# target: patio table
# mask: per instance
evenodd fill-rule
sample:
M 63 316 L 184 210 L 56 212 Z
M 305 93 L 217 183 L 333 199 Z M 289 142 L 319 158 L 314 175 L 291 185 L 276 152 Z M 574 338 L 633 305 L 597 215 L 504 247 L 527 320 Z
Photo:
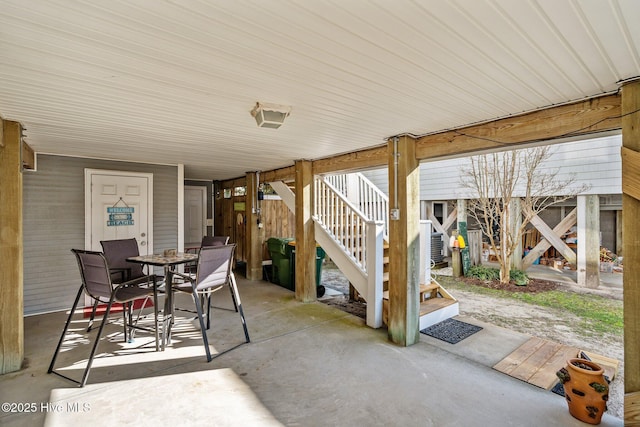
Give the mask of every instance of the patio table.
M 136 256 L 127 258 L 127 261 L 152 266 L 159 266 L 164 268 L 164 272 L 166 288 L 166 295 L 163 319 L 162 342 L 161 350 L 164 351 L 166 344 L 170 344 L 171 340 L 171 326 L 173 322 L 173 294 L 171 287 L 174 272 L 177 265 L 184 264 L 198 260 L 198 253 L 177 253 L 173 255 L 156 254 Z

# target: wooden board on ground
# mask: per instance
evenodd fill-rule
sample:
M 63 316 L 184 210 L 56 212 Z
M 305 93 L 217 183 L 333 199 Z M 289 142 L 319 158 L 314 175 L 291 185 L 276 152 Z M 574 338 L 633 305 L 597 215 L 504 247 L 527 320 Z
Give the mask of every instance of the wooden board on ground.
M 536 337 L 532 337 L 494 366 L 493 368 L 508 375 L 545 389 L 550 390 L 558 381 L 556 373 L 559 369 L 565 366 L 568 359 L 578 357 L 581 352 L 578 348 L 557 343 Z M 595 354 L 591 352 L 584 351 L 588 358 L 602 367 L 611 381 L 615 377 L 619 364 L 617 360 Z
M 566 365 L 566 360 L 578 354 L 579 349 L 574 347 L 567 346 L 536 337 L 532 337 L 513 352 L 495 365 L 493 368 L 499 371 L 511 376 L 545 389 L 550 390 L 557 381 L 556 372 Z
M 595 363 L 601 366 L 604 370 L 604 374 L 608 377 L 610 381 L 613 381 L 618 371 L 620 362 L 618 360 L 607 357 L 590 352 L 589 351 L 581 350 L 585 355 Z

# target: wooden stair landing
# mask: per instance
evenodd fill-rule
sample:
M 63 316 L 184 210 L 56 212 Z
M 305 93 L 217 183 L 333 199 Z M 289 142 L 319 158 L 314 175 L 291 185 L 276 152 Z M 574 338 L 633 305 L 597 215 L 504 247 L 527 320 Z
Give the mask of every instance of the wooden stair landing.
M 450 294 L 437 282 L 434 280 L 427 284 L 420 284 L 419 292 L 420 310 L 420 329 L 430 326 L 441 321 L 459 314 L 458 301 Z M 383 324 L 388 325 L 389 297 L 389 290 L 383 292 Z
M 436 311 L 457 303 L 457 301 L 452 299 L 444 298 L 432 298 L 427 300 L 420 303 L 420 317 L 425 315 Z
M 557 343 L 536 337 L 532 337 L 505 358 L 492 367 L 496 370 L 549 391 L 558 381 L 556 374 L 559 369 L 565 366 L 568 359 L 576 357 L 582 352 L 578 348 Z M 602 366 L 607 376 L 612 380 L 616 374 L 619 362 L 617 360 L 604 357 L 585 351 L 584 353 L 595 362 Z

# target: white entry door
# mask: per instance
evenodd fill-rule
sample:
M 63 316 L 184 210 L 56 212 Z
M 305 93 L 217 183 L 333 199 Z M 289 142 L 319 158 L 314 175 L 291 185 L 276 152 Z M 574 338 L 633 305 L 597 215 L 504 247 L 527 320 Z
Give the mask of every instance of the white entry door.
M 125 239 L 135 237 L 138 243 L 140 254 L 144 255 L 153 253 L 153 202 L 152 198 L 153 190 L 153 174 L 89 169 L 85 169 L 85 247 L 90 250 L 102 251 L 100 240 Z
M 184 238 L 185 246 L 201 242 L 202 238 L 206 233 L 207 200 L 206 187 L 202 186 L 184 186 L 184 231 L 185 235 Z

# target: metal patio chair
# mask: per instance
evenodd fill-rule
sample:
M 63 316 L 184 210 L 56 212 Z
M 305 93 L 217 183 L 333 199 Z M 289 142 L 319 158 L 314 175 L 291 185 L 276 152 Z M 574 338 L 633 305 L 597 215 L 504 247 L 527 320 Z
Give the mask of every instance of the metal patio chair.
M 201 243 L 201 247 L 210 246 L 216 246 L 227 245 L 230 238 L 229 236 L 204 236 Z
M 201 247 L 210 246 L 219 246 L 228 244 L 230 237 L 228 236 L 203 236 L 201 243 L 200 248 L 197 248 L 196 253 Z M 185 265 L 184 270 L 185 273 L 191 274 L 195 273 L 197 267 L 197 263 L 190 263 Z
M 218 246 L 205 246 L 201 248 L 199 255 L 195 278 L 188 275 L 176 273 L 185 282 L 172 284 L 172 291 L 192 293 L 201 330 L 208 362 L 212 361 L 206 330 L 210 328 L 211 297 L 212 293 L 226 286 L 230 288 L 236 310 L 240 315 L 245 336 L 246 342 L 250 342 L 250 339 L 235 277 L 231 268 L 236 244 Z M 206 297 L 207 303 L 207 325 L 205 329 L 203 310 L 203 301 Z
M 120 303 L 126 304 L 136 299 L 152 295 L 154 299 L 155 331 L 156 350 L 159 350 L 158 316 L 157 307 L 157 286 L 144 286 L 140 284 L 121 284 L 114 286 L 111 280 L 111 275 L 107 261 L 104 255 L 99 252 L 71 249 L 76 257 L 82 282 L 71 309 L 49 367 L 48 371 L 73 382 L 83 387 L 86 383 L 103 330 L 109 316 L 113 304 Z M 83 292 L 97 302 L 107 304 L 104 315 L 97 333 L 87 364 L 80 381 L 73 379 L 54 370 L 55 362 Z M 131 315 L 125 310 L 125 328 L 148 329 L 140 327 L 133 323 Z M 151 281 L 156 281 L 154 276 Z
M 145 273 L 143 264 L 128 262 L 127 258 L 139 255 L 138 243 L 135 238 L 124 239 L 106 240 L 100 242 L 103 249 L 103 253 L 108 263 L 111 279 L 113 284 L 136 285 L 145 283 L 149 284 L 155 279 L 156 286 L 160 286 L 163 277 L 158 275 Z M 95 301 L 87 330 L 89 332 L 92 327 L 98 303 L 99 302 Z M 147 296 L 141 305 L 138 318 L 145 307 L 150 296 Z M 133 301 L 126 304 L 126 308 L 131 314 Z M 125 329 L 125 342 L 127 339 L 127 333 Z
M 201 243 L 201 248 L 203 247 L 220 246 L 227 245 L 230 238 L 229 236 L 203 236 Z M 185 273 L 189 274 L 193 280 L 194 275 L 197 270 L 197 261 L 196 263 L 190 264 L 185 267 Z M 236 312 L 238 311 L 237 304 L 232 290 L 231 292 Z M 211 328 L 210 327 L 210 322 L 207 316 L 207 329 Z M 201 297 L 201 301 L 204 307 L 204 299 Z M 184 311 L 193 312 L 192 311 L 184 309 L 178 309 Z M 207 311 L 209 314 L 210 310 L 210 306 L 208 306 Z M 233 263 L 232 266 L 233 269 Z M 209 301 L 210 304 L 210 298 Z

